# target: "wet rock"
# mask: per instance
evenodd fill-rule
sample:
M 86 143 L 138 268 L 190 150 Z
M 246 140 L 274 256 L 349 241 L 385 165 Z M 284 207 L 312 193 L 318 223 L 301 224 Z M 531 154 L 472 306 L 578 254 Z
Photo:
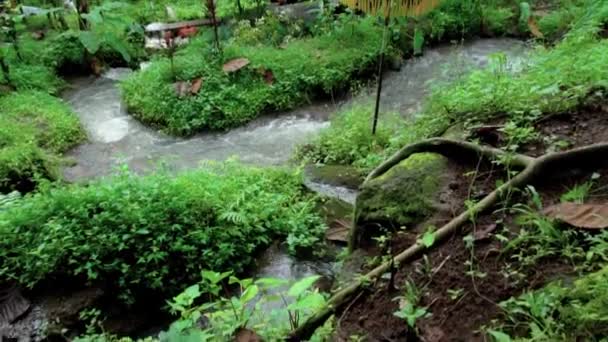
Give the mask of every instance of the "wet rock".
M 383 229 L 397 229 L 401 227 L 412 227 L 419 223 L 435 211 L 436 205 L 440 200 L 441 189 L 444 185 L 447 189 L 450 180 L 447 176 L 447 159 L 441 155 L 427 153 L 414 155 L 394 167 L 385 174 L 367 183 L 361 188 L 357 200 L 355 216 L 356 224 L 355 240 L 357 244 L 370 242 L 372 237 L 384 234 Z
M 19 317 L 19 319 L 11 323 L 0 323 L 0 341 L 15 341 L 20 342 L 41 341 L 45 340 L 48 321 L 48 317 L 44 312 L 42 308 L 38 306 L 33 306 L 27 313 L 26 315 Z
M 0 287 L 0 324 L 8 324 L 12 323 L 29 310 L 30 306 L 30 302 L 22 296 L 18 288 L 14 285 L 6 285 L 8 286 Z
M 364 178 L 359 171 L 352 167 L 340 165 L 308 165 L 305 169 L 305 176 L 312 181 L 337 186 L 342 186 L 354 189 L 358 188 Z

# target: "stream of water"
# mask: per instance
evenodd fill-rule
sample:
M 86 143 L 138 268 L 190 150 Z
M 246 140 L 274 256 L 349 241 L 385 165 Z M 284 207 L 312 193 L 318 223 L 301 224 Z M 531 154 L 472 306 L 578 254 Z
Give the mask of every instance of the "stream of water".
M 122 103 L 117 83 L 132 71 L 125 69 L 110 69 L 101 79 L 92 77 L 75 79 L 71 83 L 71 90 L 66 92 L 64 97 L 78 115 L 89 136 L 89 141 L 69 153 L 77 162 L 75 166 L 66 168 L 64 174 L 67 180 L 74 181 L 90 179 L 110 174 L 119 164 L 127 164 L 131 170 L 139 173 L 153 170 L 162 163 L 164 167 L 177 171 L 196 167 L 204 160 L 224 160 L 234 155 L 243 162 L 259 165 L 277 165 L 287 163 L 295 146 L 310 140 L 321 130 L 329 125 L 329 116 L 340 108 L 367 98 L 374 88 L 363 91 L 361 95 L 337 104 L 327 102 L 310 105 L 291 111 L 263 116 L 242 127 L 221 133 L 205 133 L 186 139 L 170 137 L 143 125 L 127 113 Z M 383 111 L 394 110 L 407 115 L 416 111 L 432 83 L 447 80 L 466 71 L 472 66 L 486 65 L 489 55 L 502 51 L 513 57 L 520 57 L 525 49 L 520 42 L 508 39 L 486 39 L 463 45 L 438 47 L 427 51 L 424 56 L 407 61 L 400 72 L 390 72 L 386 73 L 381 105 Z
M 188 138 L 177 138 L 168 136 L 141 124 L 127 113 L 122 103 L 118 82 L 133 71 L 126 69 L 112 69 L 100 78 L 89 77 L 72 80 L 70 90 L 66 92 L 64 97 L 78 115 L 89 136 L 89 141 L 68 153 L 77 163 L 64 170 L 65 178 L 71 181 L 83 181 L 111 174 L 118 165 L 125 164 L 133 171 L 143 173 L 152 171 L 160 165 L 172 171 L 177 171 L 195 168 L 204 160 L 222 161 L 233 156 L 246 163 L 263 166 L 287 164 L 295 147 L 310 140 L 324 128 L 328 127 L 330 116 L 342 107 L 351 105 L 358 101 L 368 101 L 375 88 L 364 89 L 359 95 L 336 103 L 326 102 L 313 104 L 291 111 L 263 116 L 242 127 L 219 133 L 204 133 Z M 502 51 L 513 61 L 522 58 L 526 48 L 518 41 L 507 39 L 487 39 L 462 45 L 444 46 L 428 50 L 424 56 L 407 61 L 400 71 L 387 72 L 382 97 L 382 111 L 397 111 L 407 117 L 417 111 L 433 83 L 450 80 L 476 67 L 485 65 L 490 55 Z M 258 259 L 256 274 L 260 276 L 295 280 L 309 275 L 322 273 L 327 276 L 332 270 L 332 264 L 321 261 L 303 261 L 292 258 L 279 247 L 273 246 Z M 353 203 L 357 190 L 330 185 L 321 181 L 307 179 L 306 184 L 312 190 Z
M 118 82 L 133 71 L 126 69 L 111 69 L 101 78 L 88 77 L 75 79 L 70 82 L 71 89 L 64 94 L 65 99 L 78 115 L 89 136 L 88 142 L 74 149 L 68 155 L 77 162 L 63 171 L 67 180 L 75 182 L 88 180 L 111 174 L 116 167 L 124 164 L 137 173 L 151 172 L 160 165 L 173 171 L 196 168 L 202 161 L 209 160 L 221 161 L 234 156 L 243 162 L 263 166 L 287 164 L 295 147 L 310 140 L 324 128 L 328 127 L 331 114 L 358 101 L 367 101 L 375 88 L 364 89 L 361 94 L 337 103 L 326 102 L 313 104 L 292 111 L 263 116 L 242 127 L 219 133 L 205 133 L 189 138 L 173 138 L 143 125 L 127 113 L 122 103 Z M 525 54 L 525 47 L 518 41 L 507 39 L 487 39 L 462 45 L 444 46 L 428 50 L 424 56 L 407 61 L 400 71 L 386 73 L 382 98 L 382 111 L 397 111 L 406 117 L 417 111 L 433 83 L 446 81 L 465 73 L 472 68 L 485 65 L 490 55 L 500 51 L 505 52 L 511 61 L 518 61 Z M 298 260 L 290 257 L 280 245 L 274 245 L 258 258 L 255 274 L 264 277 L 275 277 L 293 281 L 314 274 L 321 274 L 329 278 L 333 276 L 332 263 L 318 260 Z M 52 319 L 44 304 L 36 304 L 26 318 L 10 328 L 8 336 L 41 336 L 39 327 Z M 325 183 L 321 180 L 306 179 L 306 185 L 314 191 L 350 202 L 354 202 L 356 190 Z

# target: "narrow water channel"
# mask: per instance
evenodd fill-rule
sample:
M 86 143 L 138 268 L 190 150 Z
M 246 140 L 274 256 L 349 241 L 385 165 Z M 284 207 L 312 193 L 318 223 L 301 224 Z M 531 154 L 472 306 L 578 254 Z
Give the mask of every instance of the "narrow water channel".
M 368 101 L 375 88 L 365 89 L 357 96 L 335 103 L 328 102 L 309 105 L 292 111 L 263 116 L 242 127 L 221 133 L 203 133 L 190 138 L 177 138 L 168 136 L 141 124 L 127 113 L 121 99 L 118 82 L 132 71 L 125 69 L 112 69 L 99 79 L 91 77 L 76 79 L 71 82 L 71 89 L 65 93 L 65 98 L 79 116 L 89 136 L 89 141 L 68 153 L 77 163 L 63 171 L 69 181 L 84 181 L 111 174 L 117 166 L 125 164 L 132 170 L 139 173 L 150 172 L 162 165 L 172 171 L 177 171 L 195 168 L 205 160 L 221 161 L 234 156 L 243 162 L 260 166 L 279 165 L 288 163 L 295 147 L 310 140 L 324 128 L 328 127 L 330 116 L 344 106 L 348 106 L 359 101 Z M 410 116 L 419 109 L 432 84 L 449 80 L 474 68 L 485 65 L 490 55 L 499 52 L 505 52 L 510 60 L 518 60 L 525 54 L 525 48 L 521 42 L 508 39 L 487 39 L 461 45 L 444 46 L 428 50 L 424 56 L 407 61 L 400 71 L 387 72 L 382 97 L 382 111 L 397 111 L 405 116 Z M 327 277 L 332 277 L 332 263 L 316 260 L 297 260 L 291 257 L 279 246 L 275 245 L 267 250 L 258 260 L 256 274 L 263 277 L 274 277 L 293 280 L 320 273 Z M 325 184 L 321 181 L 306 180 L 308 187 L 315 191 L 350 202 L 355 202 L 356 190 Z
M 71 82 L 71 90 L 67 91 L 64 97 L 76 112 L 89 135 L 89 141 L 68 153 L 76 160 L 76 165 L 65 169 L 64 174 L 67 180 L 74 181 L 86 180 L 109 174 L 119 165 L 125 164 L 136 173 L 154 170 L 161 164 L 174 171 L 195 168 L 204 160 L 224 160 L 234 155 L 243 162 L 259 165 L 278 165 L 287 163 L 295 146 L 311 139 L 321 130 L 329 125 L 329 117 L 340 108 L 367 98 L 374 88 L 365 89 L 359 96 L 337 103 L 326 102 L 313 104 L 291 111 L 263 116 L 242 127 L 222 133 L 205 133 L 186 139 L 170 137 L 143 125 L 128 114 L 122 102 L 118 82 L 132 72 L 127 69 L 112 69 L 100 78 L 89 77 L 76 79 Z M 486 64 L 491 54 L 502 51 L 513 58 L 518 58 L 526 51 L 520 41 L 506 39 L 485 39 L 462 45 L 446 46 L 430 49 L 421 57 L 407 61 L 400 72 L 387 72 L 382 97 L 382 111 L 393 110 L 407 115 L 416 111 L 433 83 L 445 81 L 474 67 Z

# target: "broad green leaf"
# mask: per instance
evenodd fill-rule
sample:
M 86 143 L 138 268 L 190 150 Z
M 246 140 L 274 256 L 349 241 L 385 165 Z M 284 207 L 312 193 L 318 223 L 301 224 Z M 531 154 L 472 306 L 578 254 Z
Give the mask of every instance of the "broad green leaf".
M 198 298 L 201 294 L 199 285 L 197 284 L 195 285 L 193 285 L 187 288 L 184 292 L 185 295 L 192 299 Z
M 297 282 L 293 285 L 292 285 L 287 294 L 292 297 L 297 297 L 304 293 L 304 291 L 310 288 L 320 277 L 321 276 L 311 276 L 303 279 Z
M 509 335 L 506 334 L 500 331 L 493 330 L 489 330 L 488 332 L 496 342 L 510 342 L 512 341 Z
M 322 307 L 326 304 L 326 300 L 324 296 L 318 292 L 316 293 L 312 293 L 307 295 L 293 303 L 288 306 L 288 310 L 308 310 L 313 311 L 318 309 Z
M 420 241 L 424 246 L 428 248 L 434 245 L 436 237 L 435 232 L 429 230 L 425 232 L 420 240 Z
M 128 50 L 127 46 L 122 39 L 112 34 L 106 34 L 105 36 L 105 40 L 104 42 L 108 44 L 111 48 L 121 54 L 122 58 L 127 62 L 131 62 L 131 56 Z
M 243 303 L 247 303 L 253 299 L 258 294 L 259 290 L 258 286 L 257 285 L 248 286 L 241 296 L 241 302 Z
M 81 42 L 85 48 L 89 53 L 93 54 L 97 53 L 101 45 L 101 43 L 98 37 L 93 32 L 89 31 L 80 31 L 79 34 L 79 38 Z
M 255 283 L 265 289 L 276 288 L 287 284 L 288 282 L 287 281 L 283 279 L 273 278 L 261 278 L 255 281 Z

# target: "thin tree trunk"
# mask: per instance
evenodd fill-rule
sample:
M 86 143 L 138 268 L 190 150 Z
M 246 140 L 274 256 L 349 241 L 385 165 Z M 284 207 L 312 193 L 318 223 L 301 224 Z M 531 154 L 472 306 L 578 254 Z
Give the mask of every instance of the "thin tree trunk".
M 12 83 L 10 77 L 10 69 L 4 57 L 0 57 L 0 68 L 3 74 L 4 78 L 9 86 L 12 86 Z
M 376 134 L 379 112 L 381 96 L 382 87 L 383 79 L 383 67 L 385 56 L 385 48 L 386 36 L 388 28 L 390 21 L 390 13 L 391 9 L 389 5 L 388 14 L 385 19 L 381 51 L 378 70 L 378 82 L 376 98 L 374 114 L 372 130 L 372 135 Z
M 236 0 L 237 7 L 239 15 L 241 15 L 242 17 L 243 12 L 243 8 L 240 0 Z
M 214 37 L 216 48 L 221 54 L 221 48 L 219 39 L 218 26 L 216 9 L 216 5 L 215 0 L 207 0 L 207 5 L 211 19 L 213 27 L 214 33 Z
M 77 12 L 80 30 L 88 30 L 89 28 L 89 24 L 87 20 L 83 17 L 84 14 L 88 14 L 89 12 L 89 5 L 88 0 L 78 0 L 77 3 Z

